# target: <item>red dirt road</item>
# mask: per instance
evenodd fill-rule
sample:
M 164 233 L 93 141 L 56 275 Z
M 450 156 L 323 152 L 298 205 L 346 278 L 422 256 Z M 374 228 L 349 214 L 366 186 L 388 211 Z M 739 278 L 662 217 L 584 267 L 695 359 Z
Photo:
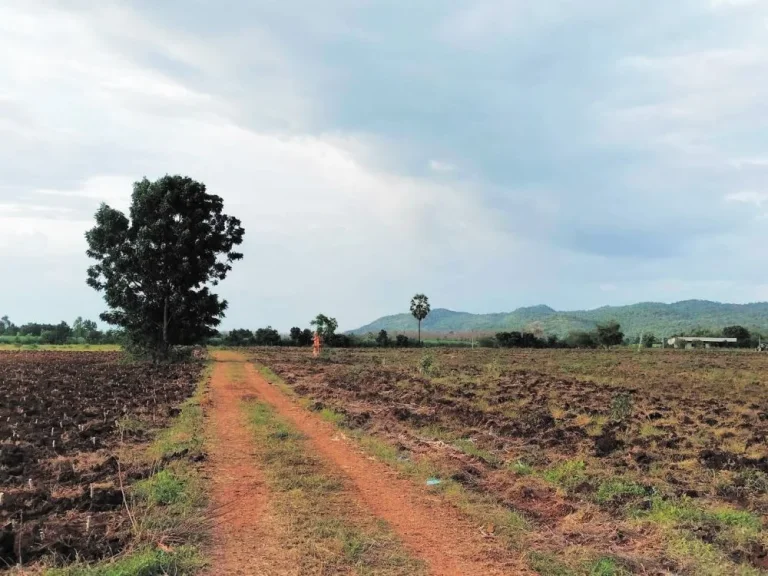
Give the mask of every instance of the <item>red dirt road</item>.
M 241 382 L 234 380 L 229 373 L 227 362 L 241 362 L 242 357 L 221 351 L 217 356 L 210 384 L 212 404 L 208 408 L 209 450 L 210 456 L 211 498 L 217 518 L 213 536 L 210 576 L 298 576 L 298 568 L 290 553 L 281 546 L 281 523 L 270 515 L 268 490 L 262 475 L 256 465 L 253 436 L 250 431 L 241 404 L 245 396 L 253 397 L 253 385 L 251 377 Z
M 240 395 L 255 393 L 263 401 L 269 404 L 309 439 L 310 445 L 324 458 L 350 479 L 354 494 L 373 513 L 387 521 L 413 555 L 426 561 L 431 574 L 438 576 L 456 576 L 530 574 L 521 559 L 511 558 L 492 542 L 484 538 L 478 527 L 469 522 L 454 508 L 437 497 L 417 488 L 409 481 L 401 478 L 387 465 L 367 457 L 331 425 L 299 406 L 261 376 L 253 366 L 236 353 L 222 352 L 216 354 L 218 375 L 222 373 L 224 361 L 244 361 L 245 380 L 238 386 Z M 227 424 L 220 423 L 226 432 L 227 458 L 232 459 L 247 455 L 241 449 L 238 428 L 248 437 L 241 416 L 229 413 Z M 246 543 L 258 535 L 255 528 L 241 525 L 229 534 L 242 544 L 225 543 L 227 549 L 242 547 L 252 551 L 242 553 L 241 558 L 249 557 L 252 564 L 256 552 L 252 543 Z M 253 501 L 242 504 L 250 510 L 249 517 L 256 516 L 264 509 L 263 483 L 255 476 L 249 480 L 257 491 Z M 231 391 L 232 385 L 214 377 L 216 394 L 221 398 L 237 393 Z M 236 476 L 244 472 L 242 467 L 230 463 L 227 474 Z M 249 574 L 257 572 L 216 572 L 223 574 Z M 233 447 L 231 440 L 238 440 Z

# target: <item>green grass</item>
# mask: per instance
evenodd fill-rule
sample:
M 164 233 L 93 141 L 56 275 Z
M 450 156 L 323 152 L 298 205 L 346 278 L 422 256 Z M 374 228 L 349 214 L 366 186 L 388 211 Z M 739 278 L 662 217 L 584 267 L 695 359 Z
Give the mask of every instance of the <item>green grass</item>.
M 630 572 L 618 564 L 616 560 L 606 556 L 589 560 L 568 559 L 567 564 L 560 556 L 553 553 L 533 551 L 528 556 L 529 565 L 541 576 L 628 576 Z
M 566 460 L 551 467 L 543 473 L 543 478 L 548 481 L 558 486 L 567 490 L 571 490 L 580 484 L 588 480 L 585 462 L 582 460 Z
M 705 523 L 715 524 L 720 527 L 727 527 L 736 528 L 756 534 L 762 529 L 762 522 L 759 517 L 749 512 L 724 508 L 708 510 L 695 506 L 689 498 L 673 499 L 665 499 L 658 496 L 651 499 L 651 509 L 644 515 L 641 511 L 640 515 L 652 521 L 660 524 Z
M 649 510 L 636 511 L 636 517 L 642 521 L 653 523 L 664 531 L 667 555 L 677 561 L 693 573 L 717 576 L 735 575 L 750 576 L 764 573 L 748 566 L 734 564 L 728 556 L 728 552 L 741 548 L 749 548 L 752 543 L 761 541 L 762 520 L 752 513 L 726 508 L 704 509 L 687 498 L 666 499 L 659 496 L 653 496 Z M 715 538 L 711 543 L 703 541 L 696 534 L 701 531 L 715 533 Z
M 147 548 L 102 564 L 92 566 L 77 564 L 65 568 L 51 569 L 45 573 L 49 576 L 157 576 L 191 574 L 202 566 L 198 553 L 193 547 L 181 547 L 169 553 L 153 548 Z
M 186 497 L 187 481 L 185 478 L 177 476 L 174 472 L 168 469 L 164 469 L 159 471 L 148 479 L 137 482 L 134 487 L 135 493 L 138 497 L 152 504 L 162 505 L 166 506 L 181 503 Z
M 496 455 L 489 451 L 479 448 L 472 439 L 465 438 L 454 441 L 454 446 L 458 448 L 463 452 L 468 455 L 479 459 L 494 467 L 499 465 L 500 461 Z
M 276 516 L 284 525 L 286 547 L 296 550 L 301 573 L 343 574 L 354 573 L 364 576 L 420 575 L 426 573 L 422 561 L 411 558 L 386 523 L 365 512 L 350 500 L 341 477 L 327 467 L 306 445 L 306 438 L 275 413 L 269 405 L 255 401 L 244 405 L 254 436 L 258 459 L 265 474 L 271 495 L 271 505 L 275 507 Z M 338 424 L 338 419 L 329 419 Z
M 614 559 L 608 557 L 604 557 L 597 560 L 589 572 L 589 576 L 621 576 L 629 574 L 627 570 L 618 565 Z
M 516 474 L 520 476 L 528 476 L 534 474 L 534 468 L 530 465 L 520 460 L 518 460 L 509 464 L 508 468 Z
M 539 552 L 531 552 L 529 556 L 529 565 L 541 576 L 577 576 L 577 573 L 567 566 L 559 561 L 554 554 Z
M 647 491 L 643 486 L 635 483 L 618 479 L 612 479 L 603 482 L 599 485 L 594 497 L 597 502 L 601 504 L 610 503 L 628 497 L 640 497 L 646 495 Z
M 331 409 L 327 408 L 323 408 L 319 413 L 319 415 L 323 420 L 331 423 L 335 425 L 341 425 L 345 418 L 345 416 Z
M 194 396 L 187 400 L 181 407 L 181 411 L 170 427 L 160 433 L 150 449 L 150 455 L 157 460 L 168 458 L 186 451 L 190 455 L 202 454 L 204 439 L 204 423 L 201 402 L 205 389 L 205 385 L 199 385 Z M 212 371 L 212 365 L 207 366 L 203 375 L 203 382 L 207 382 Z

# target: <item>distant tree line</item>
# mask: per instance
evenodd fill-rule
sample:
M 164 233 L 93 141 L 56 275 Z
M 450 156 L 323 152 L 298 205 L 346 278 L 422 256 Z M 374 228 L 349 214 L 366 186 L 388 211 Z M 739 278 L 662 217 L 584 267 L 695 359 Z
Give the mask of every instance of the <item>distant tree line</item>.
M 67 322 L 63 321 L 58 324 L 49 324 L 32 322 L 18 326 L 11 321 L 8 316 L 2 316 L 0 320 L 0 343 L 13 344 L 116 344 L 122 343 L 122 332 L 115 330 L 100 331 L 94 321 L 78 317 L 71 326 Z

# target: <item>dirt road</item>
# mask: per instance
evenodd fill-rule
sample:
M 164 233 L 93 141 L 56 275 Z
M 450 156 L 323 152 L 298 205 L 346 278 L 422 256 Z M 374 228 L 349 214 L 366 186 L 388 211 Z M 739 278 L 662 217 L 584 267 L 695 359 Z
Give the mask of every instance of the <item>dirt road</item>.
M 227 363 L 242 362 L 242 356 L 220 351 L 217 356 L 210 384 L 212 404 L 208 411 L 211 495 L 214 510 L 217 516 L 213 537 L 210 576 L 279 576 L 298 575 L 297 563 L 280 543 L 282 527 L 279 521 L 271 516 L 268 507 L 269 495 L 263 476 L 255 464 L 253 438 L 241 407 L 244 397 L 253 396 L 253 384 L 251 379 L 234 379 Z
M 252 439 L 239 406 L 241 399 L 255 396 L 270 405 L 308 438 L 313 449 L 349 479 L 354 489 L 350 497 L 358 499 L 365 507 L 388 523 L 413 555 L 425 560 L 431 574 L 437 576 L 523 574 L 531 573 L 520 562 L 501 559 L 495 544 L 485 539 L 476 526 L 466 520 L 455 508 L 400 477 L 387 465 L 368 458 L 332 426 L 301 407 L 264 379 L 250 363 L 235 352 L 218 352 L 212 383 L 211 425 L 216 442 L 212 446 L 214 503 L 232 509 L 218 527 L 215 537 L 216 549 L 214 560 L 217 566 L 210 574 L 225 575 L 290 574 L 291 560 L 280 557 L 279 538 L 279 523 L 266 514 L 269 495 L 252 456 Z M 228 377 L 227 363 L 240 362 L 243 369 L 238 382 Z

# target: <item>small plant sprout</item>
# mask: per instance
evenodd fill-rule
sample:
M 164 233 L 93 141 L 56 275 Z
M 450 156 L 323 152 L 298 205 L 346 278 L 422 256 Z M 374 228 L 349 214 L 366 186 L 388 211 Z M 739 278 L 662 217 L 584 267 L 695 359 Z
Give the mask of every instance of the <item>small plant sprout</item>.
M 30 477 L 30 479 L 28 479 L 28 486 L 29 490 L 33 490 L 34 488 L 33 481 Z

